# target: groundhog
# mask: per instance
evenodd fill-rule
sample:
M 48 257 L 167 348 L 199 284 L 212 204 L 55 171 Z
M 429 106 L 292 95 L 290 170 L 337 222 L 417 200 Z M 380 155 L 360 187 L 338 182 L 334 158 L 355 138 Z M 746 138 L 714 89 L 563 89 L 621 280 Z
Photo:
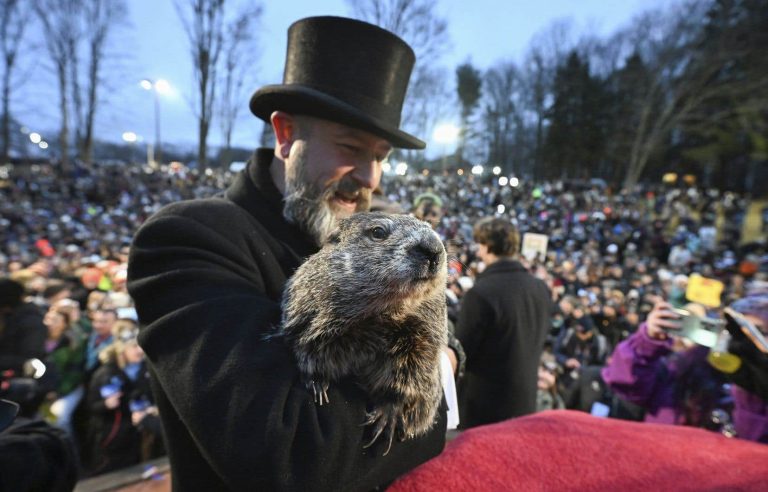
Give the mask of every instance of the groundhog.
M 327 389 L 331 383 L 349 375 L 353 376 L 370 397 L 374 405 L 364 424 L 372 426 L 372 438 L 364 447 L 370 447 L 383 432 L 387 441 L 386 456 L 396 433 L 401 440 L 422 435 L 432 427 L 442 395 L 439 362 L 441 347 L 446 341 L 446 254 L 441 240 L 426 223 L 409 216 L 378 213 L 360 213 L 341 220 L 338 228 L 321 250 L 301 265 L 287 284 L 283 299 L 282 333 L 288 340 L 296 356 L 303 379 L 318 404 L 328 403 Z

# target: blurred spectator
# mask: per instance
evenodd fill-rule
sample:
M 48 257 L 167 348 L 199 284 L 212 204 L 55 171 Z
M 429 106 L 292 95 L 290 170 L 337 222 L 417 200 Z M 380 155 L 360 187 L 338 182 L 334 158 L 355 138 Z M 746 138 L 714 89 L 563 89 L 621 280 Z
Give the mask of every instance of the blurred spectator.
M 520 234 L 508 220 L 489 218 L 475 223 L 474 238 L 478 246 L 477 254 L 486 266 L 462 301 L 456 333 L 466 352 L 467 360 L 465 377 L 459 388 L 459 404 L 462 428 L 468 428 L 535 412 L 536 402 L 539 360 L 551 323 L 552 305 L 549 292 L 544 282 L 534 277 L 517 261 L 513 259 L 519 248 Z
M 74 489 L 78 476 L 78 461 L 74 446 L 64 431 L 55 428 L 40 420 L 34 420 L 23 417 L 18 417 L 6 423 L 0 423 L 0 491 L 25 491 L 69 492 Z M 7 415 L 14 404 L 0 398 L 0 414 Z
M 537 391 L 536 412 L 540 411 L 558 409 L 565 409 L 565 403 L 559 391 L 557 381 L 558 367 L 552 354 L 543 353 L 541 359 L 538 371 Z
M 118 329 L 113 342 L 98 355 L 102 364 L 96 371 L 89 384 L 87 401 L 90 414 L 89 436 L 88 440 L 91 454 L 91 473 L 98 474 L 125 467 L 139 462 L 141 453 L 141 438 L 136 426 L 144 421 L 137 413 L 149 413 L 151 402 L 148 398 L 148 387 L 147 370 L 144 364 L 144 354 L 136 339 L 138 332 L 131 324 Z M 141 408 L 136 405 L 139 401 Z M 137 414 L 134 418 L 134 410 Z
M 413 215 L 417 218 L 428 222 L 434 230 L 438 231 L 443 214 L 442 208 L 443 204 L 442 199 L 435 194 L 430 192 L 425 192 L 416 197 L 414 201 Z
M 99 353 L 113 342 L 112 330 L 113 326 L 117 320 L 117 312 L 113 309 L 98 308 L 92 312 L 92 332 L 87 341 L 85 368 L 88 375 L 92 374 L 99 365 Z
M 731 434 L 733 427 L 738 435 L 751 440 L 768 442 L 768 414 L 766 402 L 734 386 L 731 394 L 735 408 L 733 412 L 733 426 L 729 426 L 727 416 L 730 412 L 731 403 L 724 388 L 725 376 L 713 368 L 706 360 L 709 349 L 671 334 L 680 329 L 679 314 L 675 313 L 669 303 L 659 302 L 639 330 L 616 348 L 609 363 L 602 371 L 603 378 L 617 394 L 647 409 L 645 418 L 646 422 L 677 424 L 713 428 Z M 762 320 L 757 319 L 763 329 Z
M 44 323 L 48 329 L 48 337 L 46 341 L 47 363 L 48 369 L 54 376 L 55 386 L 46 397 L 51 402 L 49 410 L 54 419 L 54 423 L 74 438 L 75 434 L 72 425 L 72 416 L 84 393 L 85 365 L 85 339 L 71 328 L 71 322 L 66 311 L 60 311 L 52 307 L 46 314 L 44 318 Z
M 581 367 L 586 366 L 602 365 L 609 352 L 606 337 L 599 333 L 594 326 L 592 316 L 584 312 L 582 308 L 578 307 L 573 310 L 572 315 L 567 318 L 554 346 L 554 352 L 558 362 L 569 372 L 578 372 Z M 576 379 L 575 373 L 571 378 Z
M 0 278 L 0 370 L 10 369 L 19 371 L 26 360 L 35 358 L 40 359 L 45 359 L 45 342 L 47 335 L 47 330 L 43 322 L 43 315 L 35 305 L 23 301 L 24 293 L 23 286 L 18 282 L 5 278 Z

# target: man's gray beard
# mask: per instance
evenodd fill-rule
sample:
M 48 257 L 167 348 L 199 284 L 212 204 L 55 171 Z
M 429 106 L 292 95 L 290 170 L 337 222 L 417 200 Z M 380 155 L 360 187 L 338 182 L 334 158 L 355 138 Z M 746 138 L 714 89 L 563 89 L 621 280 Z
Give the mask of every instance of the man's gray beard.
M 306 177 L 307 162 L 306 155 L 302 153 L 296 156 L 296 164 L 292 167 L 293 172 L 286 170 L 286 185 L 283 212 L 283 216 L 287 221 L 296 225 L 302 230 L 314 238 L 318 245 L 322 245 L 336 228 L 338 223 L 337 213 L 330 207 L 330 202 L 338 190 L 349 193 L 359 192 L 359 196 L 356 211 L 366 211 L 370 209 L 372 191 L 366 188 L 362 188 L 347 176 L 323 189 L 322 184 L 312 182 Z
M 336 217 L 329 205 L 329 200 L 336 191 L 336 187 L 332 186 L 325 190 L 320 189 L 304 180 L 304 173 L 300 171 L 301 175 L 293 179 L 289 177 L 286 180 L 286 192 L 284 200 L 283 215 L 287 221 L 296 225 L 302 230 L 314 238 L 318 245 L 322 245 L 335 229 L 337 225 Z

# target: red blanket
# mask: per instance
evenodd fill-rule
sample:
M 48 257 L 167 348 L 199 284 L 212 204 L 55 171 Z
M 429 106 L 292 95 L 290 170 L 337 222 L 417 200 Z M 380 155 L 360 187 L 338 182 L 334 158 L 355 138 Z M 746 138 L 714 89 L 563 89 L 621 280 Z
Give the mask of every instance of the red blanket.
M 587 491 L 730 490 L 768 491 L 768 446 L 738 439 L 729 439 L 717 433 L 688 427 L 641 423 L 599 418 L 577 411 L 549 411 L 465 431 L 449 444 L 442 454 L 402 477 L 389 488 L 389 492 L 432 491 L 498 491 L 521 490 Z

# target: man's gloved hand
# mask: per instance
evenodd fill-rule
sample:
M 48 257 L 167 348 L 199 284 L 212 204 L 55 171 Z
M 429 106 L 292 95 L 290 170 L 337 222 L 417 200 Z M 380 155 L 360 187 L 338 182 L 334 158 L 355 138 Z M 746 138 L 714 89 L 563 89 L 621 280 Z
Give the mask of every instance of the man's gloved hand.
M 768 354 L 761 352 L 753 342 L 744 333 L 739 323 L 726 313 L 727 328 L 732 338 L 728 348 L 729 352 L 740 357 L 742 361 L 741 366 L 735 373 L 728 375 L 732 382 L 764 400 L 768 402 Z

